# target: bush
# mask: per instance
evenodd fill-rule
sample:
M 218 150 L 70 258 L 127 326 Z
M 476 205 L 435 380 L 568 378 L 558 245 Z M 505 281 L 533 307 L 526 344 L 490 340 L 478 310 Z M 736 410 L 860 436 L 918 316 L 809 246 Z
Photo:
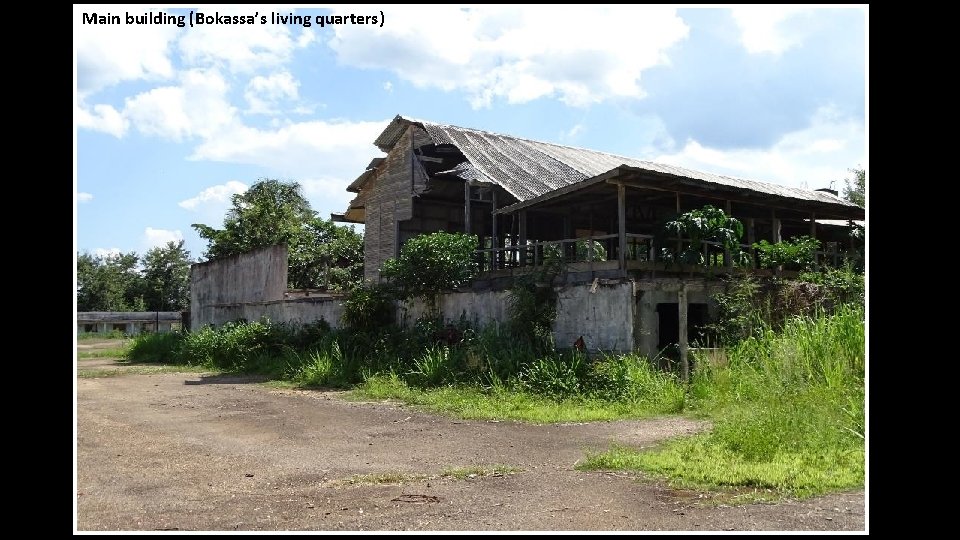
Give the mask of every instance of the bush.
M 675 375 L 657 370 L 647 358 L 634 354 L 605 356 L 591 366 L 587 381 L 589 394 L 599 399 L 635 403 L 645 403 L 665 412 L 678 412 L 683 409 L 685 401 L 685 389 Z
M 341 321 L 350 329 L 361 331 L 373 331 L 392 324 L 395 318 L 395 296 L 391 287 L 380 284 L 364 284 L 353 289 L 344 301 L 344 310 Z
M 478 236 L 459 233 L 436 232 L 411 238 L 401 248 L 399 257 L 385 261 L 381 270 L 381 275 L 392 282 L 399 289 L 401 298 L 424 297 L 432 311 L 436 309 L 436 297 L 440 292 L 461 286 L 469 282 L 477 272 L 478 266 L 474 258 L 474 253 L 478 245 Z
M 820 247 L 820 240 L 807 236 L 801 236 L 793 239 L 772 244 L 765 240 L 753 244 L 758 256 L 761 268 L 775 268 L 782 267 L 788 270 L 807 270 L 813 266 L 815 253 Z
M 584 389 L 580 381 L 585 379 L 589 368 L 586 356 L 578 351 L 574 351 L 564 354 L 556 354 L 540 357 L 526 365 L 520 376 L 523 385 L 532 392 L 542 394 L 558 400 L 578 394 Z
M 179 332 L 169 332 L 167 333 L 141 333 L 135 337 L 127 353 L 127 359 L 138 362 L 151 362 L 182 363 L 180 349 L 186 334 Z

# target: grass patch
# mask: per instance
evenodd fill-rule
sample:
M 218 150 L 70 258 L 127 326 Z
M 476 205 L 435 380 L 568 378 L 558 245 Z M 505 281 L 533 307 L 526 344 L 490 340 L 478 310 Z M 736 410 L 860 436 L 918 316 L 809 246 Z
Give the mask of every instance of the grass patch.
M 77 359 L 83 359 L 108 358 L 125 358 L 128 348 L 126 347 L 121 347 L 119 348 L 111 348 L 95 350 L 87 350 L 77 351 Z
M 117 330 L 104 333 L 92 332 L 81 332 L 77 334 L 77 341 L 92 340 L 124 339 L 127 337 L 125 333 Z
M 672 441 L 655 450 L 643 451 L 617 446 L 606 452 L 588 456 L 580 469 L 637 470 L 668 479 L 673 486 L 709 489 L 728 487 L 775 490 L 780 495 L 807 497 L 839 490 L 863 487 L 865 472 L 864 423 L 864 334 L 862 309 L 840 309 L 833 316 L 790 320 L 780 334 L 768 331 L 729 350 L 729 366 L 703 368 L 696 376 L 691 392 L 698 407 L 716 420 L 713 432 Z
M 440 476 L 446 478 L 451 478 L 461 480 L 472 478 L 490 476 L 502 476 L 522 472 L 523 469 L 507 465 L 496 465 L 491 468 L 476 466 L 445 469 Z
M 431 477 L 423 474 L 417 474 L 393 472 L 381 473 L 359 475 L 355 475 L 349 478 L 333 483 L 336 485 L 370 485 L 393 484 L 399 484 L 424 480 Z
M 500 420 L 512 420 L 539 423 L 606 421 L 624 419 L 633 419 L 680 412 L 673 406 L 661 406 L 657 403 L 624 401 L 616 402 L 599 399 L 573 397 L 558 401 L 545 396 L 533 394 L 526 391 L 501 388 L 484 389 L 470 386 L 450 386 L 438 388 L 421 388 L 411 387 L 395 373 L 374 375 L 355 387 L 346 397 L 355 400 L 377 400 L 394 399 L 432 411 L 467 419 Z
M 135 366 L 125 366 L 113 368 L 85 369 L 79 369 L 77 374 L 78 378 L 106 378 L 130 375 L 144 375 L 168 373 L 210 373 L 211 371 L 203 367 L 197 366 L 155 365 L 147 366 L 137 365 Z

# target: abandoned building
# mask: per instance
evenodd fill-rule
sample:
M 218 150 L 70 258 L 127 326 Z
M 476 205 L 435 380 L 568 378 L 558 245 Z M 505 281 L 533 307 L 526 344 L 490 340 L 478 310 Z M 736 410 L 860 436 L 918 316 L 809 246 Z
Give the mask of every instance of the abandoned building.
M 656 236 L 664 222 L 682 213 L 712 204 L 745 224 L 744 252 L 763 238 L 772 243 L 807 234 L 822 241 L 817 260 L 837 264 L 852 247 L 849 222 L 865 219 L 865 209 L 842 199 L 830 190 L 807 190 L 717 175 L 594 151 L 396 116 L 373 143 L 387 155 L 375 159 L 346 189 L 357 194 L 343 214 L 333 214 L 334 221 L 364 224 L 364 270 L 367 281 L 379 281 L 382 262 L 397 255 L 405 241 L 417 235 L 439 231 L 473 233 L 481 239 L 477 259 L 482 271 L 473 288 L 443 295 L 439 304 L 446 319 L 466 317 L 479 324 L 505 320 L 507 298 L 503 288 L 514 277 L 540 267 L 547 259 L 559 257 L 565 262 L 564 273 L 553 282 L 561 302 L 553 333 L 558 344 L 571 344 L 581 335 L 588 349 L 638 350 L 652 358 L 669 343 L 685 344 L 693 329 L 708 322 L 713 308 L 711 297 L 723 284 L 716 278 L 725 273 L 763 270 L 737 262 L 721 245 L 704 243 L 704 265 L 684 265 L 662 258 L 674 248 L 678 253 L 686 239 Z M 194 265 L 191 274 L 195 327 L 241 317 L 251 319 L 267 310 L 280 320 L 295 318 L 306 323 L 321 316 L 335 326 L 339 320 L 339 302 L 336 298 L 283 300 L 285 252 L 265 251 L 231 260 Z M 252 271 L 274 284 L 253 287 L 259 293 L 244 299 L 211 291 L 223 286 L 208 279 L 211 275 L 238 276 Z M 412 320 L 423 313 L 422 306 L 401 306 L 401 319 Z M 261 259 L 278 271 L 256 270 Z M 206 302 L 193 290 L 202 281 L 201 296 L 219 300 Z
M 77 312 L 77 334 L 106 334 L 112 332 L 120 332 L 130 336 L 145 332 L 168 332 L 180 329 L 182 322 L 182 316 L 180 312 Z

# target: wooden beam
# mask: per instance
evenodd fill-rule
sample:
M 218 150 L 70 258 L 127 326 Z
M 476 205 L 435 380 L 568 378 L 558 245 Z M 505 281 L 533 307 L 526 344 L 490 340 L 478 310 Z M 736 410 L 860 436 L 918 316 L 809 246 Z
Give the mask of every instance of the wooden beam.
M 732 256 L 730 250 L 728 246 L 724 245 L 724 251 L 723 255 L 724 267 L 728 269 L 732 267 Z M 732 208 L 731 201 L 728 199 L 725 204 L 725 212 L 728 218 L 732 217 Z
M 675 192 L 676 207 L 676 211 L 678 218 L 681 213 L 681 209 L 680 194 L 679 192 Z M 679 257 L 682 250 L 682 237 L 681 239 L 679 233 L 676 245 L 676 256 Z
M 522 209 L 519 213 L 519 242 L 521 246 L 520 253 L 520 266 L 526 266 L 527 251 L 526 247 L 527 243 L 527 211 Z
M 498 234 L 497 219 L 498 217 L 496 213 L 497 209 L 497 193 L 496 188 L 493 188 L 491 196 L 492 208 L 491 213 L 492 225 L 491 248 L 496 249 L 498 246 Z M 490 270 L 497 270 L 496 264 L 497 252 L 491 250 L 490 255 Z
M 772 242 L 777 243 L 781 241 L 781 221 L 776 216 L 776 210 L 771 208 L 772 237 Z
M 688 311 L 686 283 L 683 283 L 678 293 L 679 329 L 679 342 L 682 379 L 684 383 L 688 383 L 690 374 L 689 366 L 687 333 L 688 327 Z
M 618 241 L 619 243 L 618 250 L 619 269 L 624 272 L 626 268 L 625 250 L 626 252 L 626 233 L 625 210 L 625 186 L 619 183 L 618 188 Z

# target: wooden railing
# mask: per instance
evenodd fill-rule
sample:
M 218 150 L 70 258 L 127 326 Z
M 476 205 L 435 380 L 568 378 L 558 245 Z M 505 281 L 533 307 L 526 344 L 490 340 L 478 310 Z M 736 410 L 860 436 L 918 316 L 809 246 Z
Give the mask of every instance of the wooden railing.
M 607 235 L 536 242 L 511 246 L 480 249 L 476 250 L 477 260 L 481 271 L 485 271 L 524 267 L 535 267 L 553 263 L 566 263 L 616 261 L 618 257 L 619 238 L 616 233 Z M 656 258 L 652 235 L 626 233 L 625 260 L 654 261 Z

